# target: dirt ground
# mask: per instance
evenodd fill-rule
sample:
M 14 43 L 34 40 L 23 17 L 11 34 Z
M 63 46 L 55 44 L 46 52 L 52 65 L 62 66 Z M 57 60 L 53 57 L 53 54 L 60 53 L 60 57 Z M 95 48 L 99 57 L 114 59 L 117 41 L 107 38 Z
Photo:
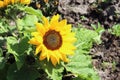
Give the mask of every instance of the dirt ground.
M 105 32 L 103 33 L 101 38 L 102 42 L 102 44 L 98 45 L 94 45 L 90 53 L 92 56 L 94 68 L 95 68 L 101 78 L 101 80 L 120 80 L 120 37 L 117 37 L 109 33 L 108 30 L 110 28 L 115 24 L 116 24 L 120 23 L 120 1 L 118 0 L 110 0 L 107 2 L 102 2 L 102 0 L 67 0 L 59 0 L 58 11 L 61 15 L 62 13 L 62 17 L 68 19 L 69 23 L 71 23 L 75 26 L 79 24 L 81 24 L 87 28 L 91 29 L 91 24 L 97 24 L 98 22 L 105 28 Z

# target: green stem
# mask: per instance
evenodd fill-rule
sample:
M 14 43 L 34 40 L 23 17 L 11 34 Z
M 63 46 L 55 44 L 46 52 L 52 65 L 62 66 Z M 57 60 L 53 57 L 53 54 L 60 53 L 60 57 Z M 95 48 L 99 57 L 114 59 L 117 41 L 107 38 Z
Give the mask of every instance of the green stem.
M 11 16 L 11 17 L 15 23 L 16 29 L 18 31 L 18 35 L 20 36 L 21 39 L 22 36 L 19 30 L 18 25 L 16 20 L 18 19 L 14 16 Z

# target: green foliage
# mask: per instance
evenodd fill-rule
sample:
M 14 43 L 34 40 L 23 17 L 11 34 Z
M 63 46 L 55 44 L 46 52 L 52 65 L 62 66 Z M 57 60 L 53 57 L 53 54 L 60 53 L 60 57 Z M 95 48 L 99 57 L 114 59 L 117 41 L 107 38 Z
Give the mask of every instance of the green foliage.
M 6 41 L 5 38 L 0 36 L 0 46 L 1 50 L 4 45 Z M 2 49 L 0 52 L 2 53 Z
M 71 58 L 71 62 L 66 65 L 67 72 L 68 71 L 69 71 L 73 73 L 73 74 L 78 76 L 76 77 L 83 80 L 100 80 L 100 79 L 96 72 L 93 68 L 92 65 L 91 61 L 92 63 L 92 61 L 89 55 L 85 55 L 81 53 L 80 54 L 78 50 L 76 53 L 76 55 L 75 55 Z
M 5 33 L 8 31 L 7 26 L 3 26 L 2 20 L 0 23 L 0 34 Z
M 7 75 L 8 65 L 6 65 L 1 69 L 0 70 L 0 76 L 1 74 L 0 79 L 3 80 L 7 80 Z
M 25 52 L 26 50 L 27 52 L 28 47 L 29 49 L 28 38 L 27 37 L 23 38 L 19 41 L 18 41 L 13 37 L 7 37 L 7 42 L 8 52 L 11 53 L 13 52 L 13 55 L 15 53 L 20 54 L 24 54 Z
M 5 57 L 0 56 L 0 69 L 3 69 L 5 65 L 5 61 L 6 62 L 4 58 Z M 0 54 L 1 54 L 1 53 L 0 52 Z
M 21 32 L 21 33 L 26 34 L 24 33 L 29 33 L 33 31 L 35 31 L 35 23 L 38 22 L 38 19 L 36 15 L 29 15 L 29 14 L 24 17 L 25 18 L 19 19 L 17 20 L 18 28 Z
M 101 42 L 100 37 L 102 36 L 95 31 L 91 30 L 90 30 L 83 28 L 77 28 L 79 29 L 75 28 L 74 27 L 74 31 L 76 32 L 77 43 L 76 41 L 76 47 L 79 47 L 77 48 L 81 50 L 80 53 L 89 53 L 89 51 L 92 47 L 93 43 L 95 43 L 100 44 Z
M 99 23 L 97 28 L 93 25 L 92 25 L 95 30 L 96 31 L 86 29 L 84 28 L 74 28 L 73 30 L 76 34 L 77 41 L 75 44 L 77 48 L 74 55 L 72 57 L 68 57 L 70 58 L 70 62 L 66 64 L 62 62 L 58 65 L 57 66 L 53 66 L 52 63 L 45 60 L 44 61 L 40 61 L 38 57 L 34 56 L 34 50 L 35 52 L 34 46 L 32 46 L 29 44 L 28 43 L 30 37 L 31 32 L 35 31 L 35 23 L 38 22 L 42 22 L 42 12 L 39 10 L 33 9 L 32 7 L 15 4 L 16 5 L 10 5 L 4 9 L 1 11 L 3 11 L 3 15 L 0 15 L 1 18 L 2 16 L 2 19 L 0 19 L 0 76 L 1 74 L 0 79 L 5 80 L 34 80 L 43 76 L 45 77 L 44 80 L 62 80 L 64 70 L 66 70 L 66 72 L 72 72 L 70 73 L 76 76 L 73 80 L 100 80 L 97 74 L 93 68 L 92 63 L 91 57 L 89 54 L 89 52 L 92 47 L 94 43 L 100 44 L 101 43 L 100 36 L 101 38 L 101 33 L 103 30 L 103 29 Z M 13 55 L 12 59 L 14 60 L 16 60 L 11 63 L 10 62 L 10 55 Z M 26 57 L 28 56 L 32 56 L 33 57 L 27 60 Z M 35 64 L 28 64 L 27 62 L 32 63 L 32 62 Z M 42 70 L 43 70 L 43 74 L 39 71 Z M 50 8 L 46 9 L 49 11 Z M 12 13 L 13 11 L 13 14 L 9 14 Z M 51 13 L 50 13 L 48 14 L 53 14 Z M 23 15 L 20 14 L 25 14 Z
M 40 10 L 36 10 L 31 7 L 27 7 L 27 5 L 25 8 L 21 8 L 21 10 L 22 10 L 29 14 L 36 15 L 41 21 L 42 16 L 43 16 L 41 11 Z
M 6 61 L 4 57 L 3 56 L 3 49 L 2 48 L 4 44 L 4 40 L 5 41 L 3 37 L 0 37 L 0 70 L 4 68 L 5 66 Z
M 14 64 L 13 64 L 9 67 L 8 71 L 7 80 L 35 80 L 38 76 L 39 78 L 39 73 L 38 72 L 34 67 L 30 67 L 26 65 L 25 65 L 19 70 L 18 70 L 16 65 Z
M 69 60 L 72 60 L 67 64 L 65 66 L 66 70 L 71 72 L 75 75 L 77 75 L 77 77 L 73 80 L 100 80 L 100 79 L 96 72 L 93 68 L 92 64 L 92 60 L 90 56 L 91 55 L 88 55 L 89 52 L 92 47 L 94 42 L 101 41 L 100 38 L 96 41 L 96 39 L 95 41 L 96 37 L 100 36 L 99 35 L 96 31 L 90 30 L 83 28 L 75 28 L 74 31 L 76 32 L 76 36 L 78 40 L 77 41 L 76 43 L 77 49 L 74 56 L 69 58 L 71 59 Z
M 96 32 L 99 34 L 103 34 L 101 33 L 105 31 L 105 30 L 103 26 L 98 22 L 97 26 L 93 24 L 91 24 L 91 26 L 94 30 Z
M 113 26 L 111 32 L 113 35 L 120 36 L 120 24 L 117 24 Z
M 4 35 L 9 34 L 11 35 L 15 28 L 15 26 L 11 26 L 9 23 L 9 21 L 4 18 L 0 20 L 0 35 L 6 36 Z M 10 23 L 12 23 L 11 21 Z
M 40 75 L 36 67 L 29 67 L 26 62 L 26 55 L 30 55 L 31 49 L 30 45 L 28 43 L 30 35 L 29 34 L 33 31 L 35 30 L 35 23 L 39 21 L 41 21 L 42 14 L 40 10 L 36 10 L 30 7 L 25 6 L 16 4 L 14 5 L 10 5 L 3 9 L 2 10 L 0 17 L 2 17 L 4 18 L 0 19 L 0 74 L 0 79 L 5 80 L 33 80 L 37 79 Z M 13 59 L 15 59 L 15 63 L 14 61 L 11 63 L 9 58 L 11 54 L 13 55 Z M 26 14 L 21 16 L 20 15 L 20 14 Z M 5 51 L 4 49 L 3 47 L 5 47 Z M 4 57 L 3 55 L 4 52 Z M 4 17 L 3 16 L 4 14 Z
M 50 79 L 55 80 L 62 80 L 62 75 L 63 77 L 62 73 L 64 69 L 64 67 L 60 64 L 56 66 L 53 66 L 51 62 L 47 62 L 46 60 L 43 61 L 39 63 L 42 64 L 42 69 L 46 71 L 44 72 L 46 72 L 48 76 L 48 80 Z

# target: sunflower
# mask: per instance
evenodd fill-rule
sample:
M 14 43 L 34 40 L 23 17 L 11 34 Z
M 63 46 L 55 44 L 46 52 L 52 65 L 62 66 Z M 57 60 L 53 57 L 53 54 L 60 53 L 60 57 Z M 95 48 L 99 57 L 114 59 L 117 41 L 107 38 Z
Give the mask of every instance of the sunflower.
M 3 7 L 4 6 L 4 2 L 2 1 L 0 1 L 0 7 Z
M 20 3 L 25 4 L 30 4 L 31 0 L 20 0 Z
M 72 44 L 76 41 L 75 34 L 74 32 L 71 32 L 71 24 L 67 24 L 67 20 L 66 19 L 59 21 L 59 17 L 61 17 L 57 14 L 52 17 L 50 23 L 49 20 L 45 17 L 43 15 L 43 23 L 36 23 L 36 28 L 37 28 L 36 32 L 33 32 L 31 33 L 33 37 L 30 39 L 29 43 L 35 45 L 36 45 L 36 49 L 35 54 L 36 56 L 39 52 L 40 54 L 39 60 L 43 60 L 47 58 L 48 62 L 50 59 L 52 63 L 55 67 L 58 62 L 59 65 L 60 61 L 61 60 L 65 62 L 68 62 L 69 61 L 67 57 L 69 55 L 70 55 L 74 54 L 75 46 Z
M 4 6 L 6 6 L 11 3 L 11 0 L 4 0 Z
M 20 3 L 23 4 L 30 4 L 31 0 L 1 0 L 3 1 L 0 0 L 0 7 L 4 7 L 10 4 Z

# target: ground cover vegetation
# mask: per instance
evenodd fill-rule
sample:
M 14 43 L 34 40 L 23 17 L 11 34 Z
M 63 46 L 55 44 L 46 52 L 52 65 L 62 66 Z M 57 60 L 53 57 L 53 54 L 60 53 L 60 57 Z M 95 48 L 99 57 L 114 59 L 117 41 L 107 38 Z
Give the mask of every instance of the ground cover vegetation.
M 58 0 L 0 0 L 0 80 L 119 80 L 120 78 L 120 32 L 120 14 L 119 9 L 120 1 L 116 0 Z

